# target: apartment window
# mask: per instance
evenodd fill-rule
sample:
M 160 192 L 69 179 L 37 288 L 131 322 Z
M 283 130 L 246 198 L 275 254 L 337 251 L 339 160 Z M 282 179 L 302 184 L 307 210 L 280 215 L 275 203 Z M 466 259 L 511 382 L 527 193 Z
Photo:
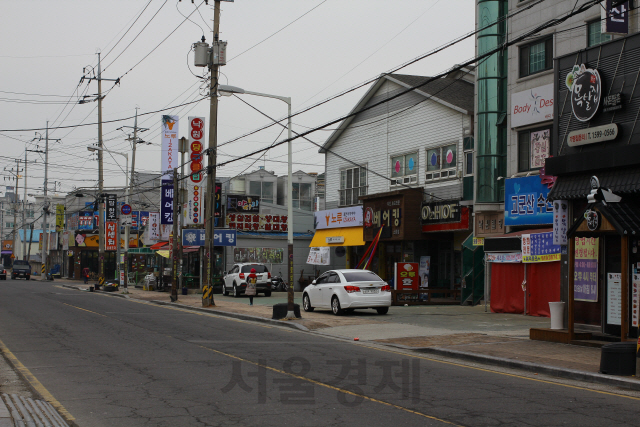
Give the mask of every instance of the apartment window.
M 426 150 L 426 169 L 425 180 L 428 181 L 451 178 L 456 177 L 457 173 L 457 143 Z
M 418 181 L 417 177 L 418 165 L 418 152 L 391 157 L 391 185 L 396 185 L 417 183 Z
M 366 169 L 363 167 L 356 167 L 340 170 L 339 206 L 345 206 L 360 204 L 359 196 L 367 194 L 367 188 Z
M 591 47 L 611 40 L 612 36 L 609 34 L 601 34 L 601 20 L 596 20 L 588 23 L 587 26 L 588 46 Z
M 5 224 L 5 228 L 13 228 L 14 223 L 12 222 L 6 222 Z
M 26 213 L 26 217 L 29 218 L 34 218 L 34 210 L 27 210 Z
M 312 183 L 295 183 L 295 181 L 292 185 L 292 207 L 304 210 L 311 211 L 313 210 L 312 189 Z
M 520 70 L 520 77 L 523 77 L 545 71 L 553 68 L 553 37 L 549 37 L 526 45 L 520 46 L 519 50 Z
M 468 176 L 473 175 L 474 151 L 474 137 L 466 137 L 463 139 L 464 159 L 464 166 L 463 164 L 464 172 L 463 170 L 464 176 Z
M 545 160 L 549 155 L 551 139 L 551 127 L 537 129 L 518 132 L 518 168 L 519 172 L 543 168 Z
M 261 202 L 274 203 L 274 182 L 250 181 L 249 184 L 249 195 L 260 196 Z

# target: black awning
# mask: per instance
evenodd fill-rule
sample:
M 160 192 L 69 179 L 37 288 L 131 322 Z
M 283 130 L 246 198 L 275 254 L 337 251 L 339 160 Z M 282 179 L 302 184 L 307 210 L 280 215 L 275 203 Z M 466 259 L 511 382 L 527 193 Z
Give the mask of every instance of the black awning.
M 640 235 L 640 205 L 633 203 L 628 203 L 622 202 L 605 204 L 598 202 L 588 207 L 598 211 L 607 219 L 620 235 L 625 235 L 636 236 Z M 574 235 L 579 226 L 585 219 L 582 214 L 579 219 L 572 226 L 567 233 L 568 237 Z
M 606 188 L 617 194 L 621 195 L 624 193 L 636 193 L 640 192 L 640 168 L 630 168 L 626 169 L 621 169 L 566 176 L 559 176 L 548 196 L 549 200 L 566 200 L 580 198 L 585 198 L 591 192 L 590 179 L 593 176 L 597 176 L 600 182 L 601 188 Z

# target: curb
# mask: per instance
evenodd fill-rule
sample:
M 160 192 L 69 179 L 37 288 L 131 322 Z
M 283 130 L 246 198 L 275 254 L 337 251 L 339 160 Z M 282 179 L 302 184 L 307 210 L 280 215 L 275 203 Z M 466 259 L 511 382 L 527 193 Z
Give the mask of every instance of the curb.
M 266 318 L 258 316 L 214 310 L 210 309 L 190 306 L 177 303 L 155 300 L 139 300 L 157 305 L 178 307 L 184 309 L 223 316 L 237 319 L 269 324 L 276 326 L 282 326 L 291 328 L 306 332 L 311 331 L 306 327 L 296 323 Z M 129 295 L 110 292 L 98 291 L 93 292 L 109 296 L 129 299 L 133 299 Z M 63 284 L 60 286 L 67 288 L 84 291 L 84 289 L 76 286 Z
M 566 379 L 593 383 L 619 387 L 636 391 L 640 391 L 640 381 L 627 379 L 618 377 L 612 377 L 607 375 L 545 365 L 499 357 L 466 352 L 450 349 L 431 347 L 425 347 L 419 348 L 395 344 L 389 344 L 390 347 L 395 347 L 420 353 L 433 354 L 463 360 L 501 367 L 513 368 L 530 372 Z

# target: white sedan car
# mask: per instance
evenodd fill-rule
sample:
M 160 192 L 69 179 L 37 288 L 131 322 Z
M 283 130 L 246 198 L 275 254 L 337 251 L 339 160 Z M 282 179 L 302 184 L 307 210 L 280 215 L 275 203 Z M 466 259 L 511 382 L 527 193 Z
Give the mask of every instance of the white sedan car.
M 367 270 L 351 269 L 326 271 L 303 290 L 303 310 L 310 312 L 317 308 L 330 308 L 335 315 L 341 315 L 346 311 L 351 313 L 354 309 L 373 308 L 380 314 L 387 314 L 392 300 L 390 286 L 373 272 Z

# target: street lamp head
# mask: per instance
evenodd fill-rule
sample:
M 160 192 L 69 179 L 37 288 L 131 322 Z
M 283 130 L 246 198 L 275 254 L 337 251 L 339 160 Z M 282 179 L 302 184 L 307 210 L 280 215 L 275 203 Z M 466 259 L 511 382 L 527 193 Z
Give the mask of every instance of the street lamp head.
M 230 96 L 233 94 L 244 94 L 245 90 L 241 88 L 233 86 L 227 85 L 218 85 L 218 93 L 223 96 Z
M 99 151 L 99 148 L 97 147 L 91 146 L 87 146 L 87 150 L 92 152 Z

